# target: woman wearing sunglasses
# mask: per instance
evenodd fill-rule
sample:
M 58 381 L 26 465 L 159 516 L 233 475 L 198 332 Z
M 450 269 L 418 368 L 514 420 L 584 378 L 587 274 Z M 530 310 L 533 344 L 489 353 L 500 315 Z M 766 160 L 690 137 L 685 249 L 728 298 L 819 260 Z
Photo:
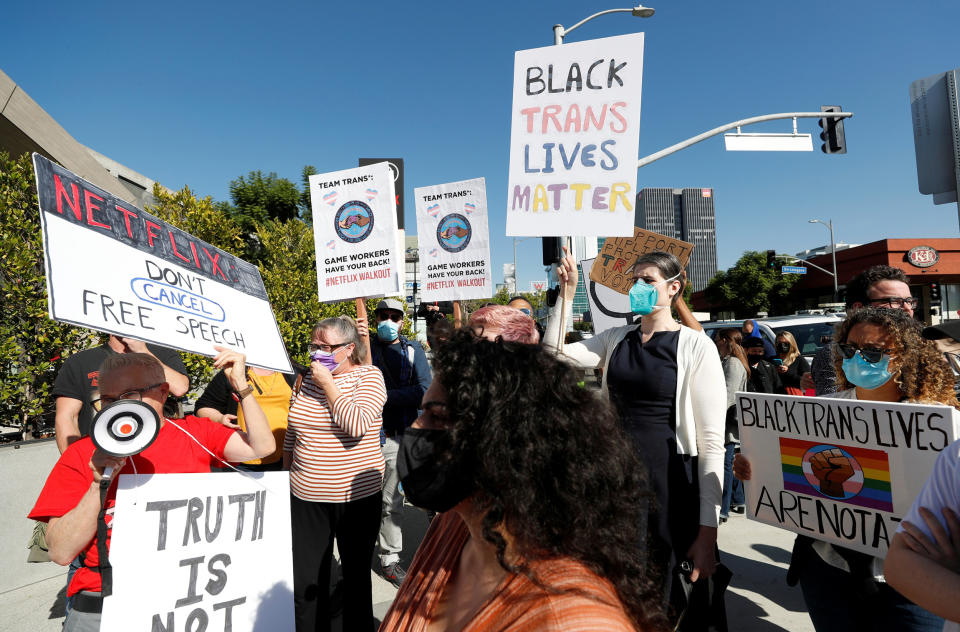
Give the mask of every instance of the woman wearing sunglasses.
M 717 348 L 695 321 L 681 295 L 687 279 L 679 260 L 671 254 L 656 252 L 641 255 L 630 268 L 635 283 L 630 291 L 631 312 L 640 316 L 639 323 L 608 329 L 589 339 L 563 346 L 563 354 L 585 369 L 603 368 L 602 389 L 616 409 L 622 425 L 646 469 L 656 501 L 649 518 L 649 550 L 653 571 L 663 580 L 662 591 L 671 619 L 676 622 L 684 611 L 682 630 L 706 629 L 710 595 L 705 578 L 715 573 L 717 562 L 716 540 L 722 494 L 726 393 L 724 376 Z M 577 266 L 569 255 L 557 266 L 568 311 L 578 282 Z M 560 331 L 559 304 L 548 322 L 544 344 L 556 347 Z M 675 308 L 685 324 L 676 323 L 670 309 Z M 695 582 L 687 597 L 687 580 Z
M 291 521 L 296 628 L 298 632 L 330 629 L 329 589 L 333 541 L 336 536 L 344 583 L 343 626 L 344 630 L 370 630 L 374 626 L 370 565 L 381 519 L 381 490 L 385 465 L 379 442 L 383 407 L 387 398 L 383 377 L 378 367 L 362 363 L 362 347 L 355 321 L 345 316 L 321 320 L 312 333 L 310 372 L 292 399 L 283 449 L 283 468 L 290 471 Z
M 887 402 L 913 402 L 957 406 L 951 371 L 934 344 L 922 337 L 920 324 L 903 310 L 866 307 L 855 311 L 836 328 L 834 360 L 838 392 L 827 397 Z M 883 580 L 882 559 L 798 535 L 787 576 L 789 585 L 799 583 L 814 626 L 820 632 L 827 630 L 866 630 L 941 631 L 943 620 L 906 599 Z M 741 455 L 737 455 L 734 464 L 734 474 L 742 480 L 749 480 L 751 473 L 750 463 Z

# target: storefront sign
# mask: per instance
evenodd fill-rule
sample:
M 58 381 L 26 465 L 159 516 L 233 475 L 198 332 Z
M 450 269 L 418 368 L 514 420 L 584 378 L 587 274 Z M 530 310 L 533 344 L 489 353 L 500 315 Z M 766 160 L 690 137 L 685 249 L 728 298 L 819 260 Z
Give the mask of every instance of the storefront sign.
M 907 253 L 907 258 L 910 263 L 916 267 L 923 268 L 930 267 L 936 264 L 939 260 L 939 254 L 937 250 L 929 246 L 922 245 L 910 249 Z

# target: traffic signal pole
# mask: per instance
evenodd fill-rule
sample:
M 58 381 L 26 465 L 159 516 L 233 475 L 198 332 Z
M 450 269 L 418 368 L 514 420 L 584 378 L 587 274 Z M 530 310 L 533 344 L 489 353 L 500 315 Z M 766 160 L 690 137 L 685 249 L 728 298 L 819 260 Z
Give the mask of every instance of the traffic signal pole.
M 638 160 L 638 168 L 643 167 L 659 159 L 677 152 L 712 137 L 730 130 L 754 124 L 775 120 L 806 118 L 812 118 L 821 119 L 825 117 L 825 112 L 795 112 L 791 113 L 784 113 L 763 115 L 740 120 L 718 127 L 649 155 Z M 852 112 L 837 112 L 828 112 L 830 119 L 842 119 L 852 117 Z

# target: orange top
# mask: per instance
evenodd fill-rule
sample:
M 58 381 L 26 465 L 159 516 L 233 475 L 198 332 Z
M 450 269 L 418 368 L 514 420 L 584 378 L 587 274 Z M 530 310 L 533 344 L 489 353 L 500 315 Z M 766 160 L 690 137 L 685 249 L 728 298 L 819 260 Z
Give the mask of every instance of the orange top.
M 547 593 L 524 575 L 508 574 L 469 623 L 463 628 L 464 632 L 511 630 L 566 631 L 602 630 L 611 631 L 635 629 L 610 582 L 602 578 L 581 563 L 570 559 L 561 559 L 533 563 L 530 568 L 544 584 L 558 590 L 559 594 Z M 456 567 L 464 545 L 470 536 L 465 524 L 456 512 L 450 511 L 435 517 L 417 552 L 406 577 L 380 627 L 380 632 L 424 632 Z

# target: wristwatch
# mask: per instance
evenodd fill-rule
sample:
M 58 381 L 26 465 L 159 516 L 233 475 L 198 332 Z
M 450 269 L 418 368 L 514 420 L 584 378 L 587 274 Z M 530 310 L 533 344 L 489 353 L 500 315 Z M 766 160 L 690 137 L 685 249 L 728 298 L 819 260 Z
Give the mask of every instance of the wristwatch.
M 232 395 L 233 399 L 239 403 L 243 399 L 247 396 L 251 394 L 254 390 L 252 386 L 248 383 L 246 387 L 242 390 L 233 392 Z

